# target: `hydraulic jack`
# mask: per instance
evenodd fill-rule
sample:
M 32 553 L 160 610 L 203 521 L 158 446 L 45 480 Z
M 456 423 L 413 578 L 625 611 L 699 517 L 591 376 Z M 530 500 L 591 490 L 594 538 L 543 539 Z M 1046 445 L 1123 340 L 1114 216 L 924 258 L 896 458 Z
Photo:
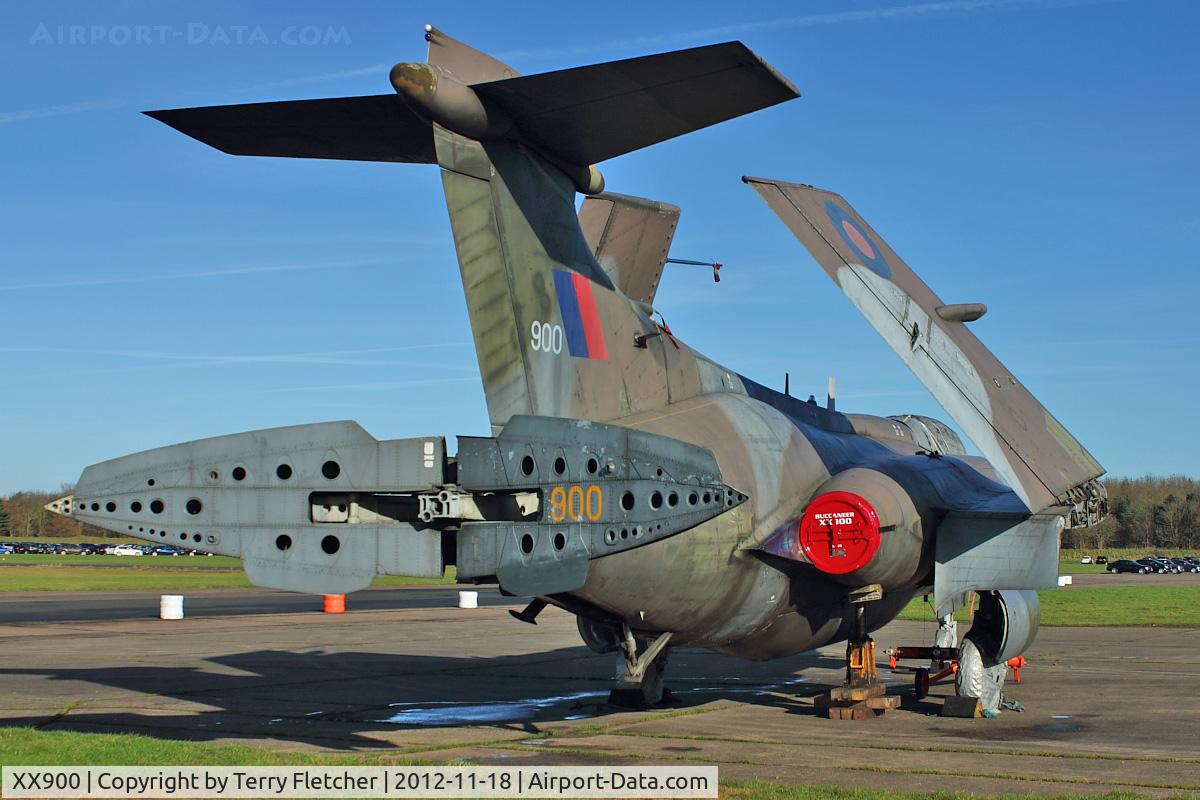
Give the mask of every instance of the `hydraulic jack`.
M 848 600 L 856 606 L 854 630 L 847 643 L 846 668 L 846 678 L 844 684 L 817 698 L 816 703 L 818 710 L 824 710 L 829 719 L 856 720 L 873 718 L 877 714 L 900 706 L 900 697 L 886 695 L 886 687 L 878 681 L 875 654 L 875 643 L 867 633 L 865 621 L 865 604 L 882 598 L 882 589 L 877 583 L 851 592 Z

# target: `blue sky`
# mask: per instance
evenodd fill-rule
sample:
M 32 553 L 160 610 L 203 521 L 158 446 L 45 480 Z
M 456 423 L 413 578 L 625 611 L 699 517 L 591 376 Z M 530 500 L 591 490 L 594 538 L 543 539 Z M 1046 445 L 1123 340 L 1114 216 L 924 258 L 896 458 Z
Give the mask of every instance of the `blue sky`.
M 797 83 L 802 99 L 603 164 L 609 189 L 677 202 L 684 210 L 672 254 L 726 263 L 719 286 L 701 268 L 675 267 L 662 284 L 657 303 L 674 331 L 709 356 L 773 386 L 790 370 L 794 394 L 823 393 L 827 375 L 837 376 L 842 410 L 945 416 L 739 176 L 751 174 L 811 183 L 841 192 L 947 302 L 985 301 L 992 311 L 974 330 L 1114 474 L 1197 473 L 1196 395 L 1200 392 L 1200 338 L 1193 311 L 1198 293 L 1200 53 L 1194 42 L 1200 6 L 1183 0 L 1040 2 L 1036 0 L 816 0 L 787 3 L 617 3 L 598 14 L 564 3 L 493 4 L 121 2 L 0 4 L 0 366 L 0 493 L 70 483 L 88 463 L 150 447 L 241 430 L 320 420 L 355 418 L 379 438 L 487 433 L 486 414 L 436 169 L 430 167 L 236 158 L 220 154 L 137 113 L 142 109 L 387 92 L 390 64 L 424 59 L 421 25 L 427 21 L 529 73 L 739 38 Z

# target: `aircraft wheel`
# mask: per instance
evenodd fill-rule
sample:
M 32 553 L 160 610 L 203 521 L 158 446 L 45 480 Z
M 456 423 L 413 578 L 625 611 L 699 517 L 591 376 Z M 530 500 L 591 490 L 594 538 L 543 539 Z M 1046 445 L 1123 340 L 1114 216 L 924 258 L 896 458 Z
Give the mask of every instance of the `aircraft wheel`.
M 928 696 L 930 687 L 930 673 L 928 668 L 917 668 L 914 678 L 914 690 L 915 696 L 919 699 L 923 699 Z

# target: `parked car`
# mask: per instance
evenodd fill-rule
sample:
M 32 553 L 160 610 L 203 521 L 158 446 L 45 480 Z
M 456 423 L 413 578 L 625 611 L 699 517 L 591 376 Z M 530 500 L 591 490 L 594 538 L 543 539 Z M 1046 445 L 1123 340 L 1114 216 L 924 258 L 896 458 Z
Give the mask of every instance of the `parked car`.
M 1104 565 L 1110 563 L 1106 556 L 1100 555 L 1095 558 L 1095 563 L 1100 565 Z
M 133 545 L 123 544 L 121 545 L 117 545 L 110 550 L 110 554 L 121 556 L 142 556 L 146 553 L 139 547 Z
M 149 555 L 156 556 L 177 556 L 181 554 L 177 548 L 165 545 L 157 545 L 150 548 Z
M 59 545 L 59 553 L 65 555 L 81 555 L 86 552 L 80 544 L 76 543 L 68 543 Z
M 1161 574 L 1167 574 L 1175 571 L 1175 567 L 1168 562 L 1152 557 L 1147 557 L 1142 559 L 1138 559 L 1137 563 L 1145 565 L 1150 572 Z
M 1080 563 L 1083 564 L 1092 564 L 1093 560 L 1091 556 L 1087 555 L 1081 556 Z
M 1150 572 L 1151 568 L 1146 565 L 1136 561 L 1125 559 L 1121 559 L 1107 564 L 1107 571 L 1110 573 L 1131 573 L 1146 574 Z
M 14 552 L 13 548 L 6 543 L 0 543 L 0 555 L 10 554 Z
M 1177 566 L 1181 572 L 1196 573 L 1200 573 L 1200 565 L 1183 558 L 1173 558 L 1169 561 Z

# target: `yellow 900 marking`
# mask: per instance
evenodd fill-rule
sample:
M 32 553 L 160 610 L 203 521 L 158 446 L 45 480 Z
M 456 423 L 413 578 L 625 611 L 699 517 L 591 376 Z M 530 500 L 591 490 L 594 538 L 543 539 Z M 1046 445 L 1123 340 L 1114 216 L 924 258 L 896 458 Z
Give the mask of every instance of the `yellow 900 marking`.
M 603 512 L 603 493 L 598 485 L 593 484 L 588 486 L 574 485 L 569 487 L 557 486 L 552 489 L 549 500 L 549 517 L 552 522 L 559 523 L 566 521 L 583 522 L 581 521 L 599 522 Z

